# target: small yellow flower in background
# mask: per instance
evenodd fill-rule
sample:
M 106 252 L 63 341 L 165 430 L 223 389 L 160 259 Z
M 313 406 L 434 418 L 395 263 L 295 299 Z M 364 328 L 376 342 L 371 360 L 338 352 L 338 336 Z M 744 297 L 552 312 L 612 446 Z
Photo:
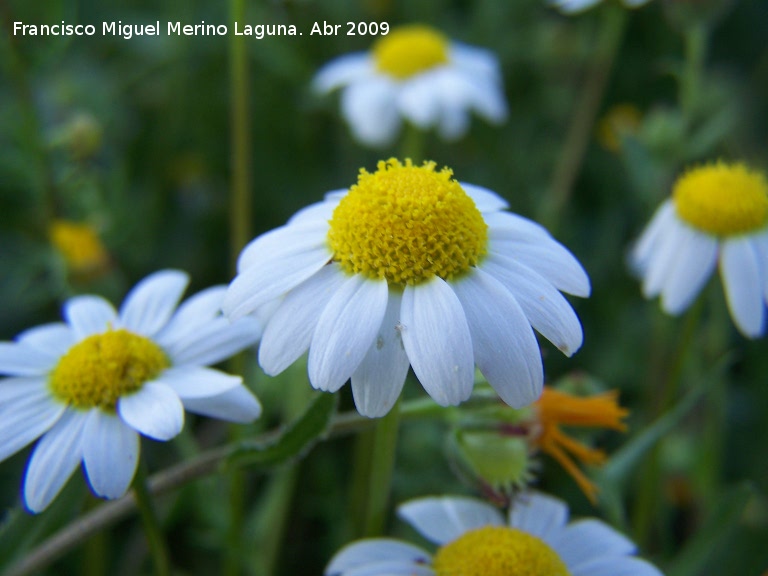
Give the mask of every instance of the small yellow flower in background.
M 106 267 L 109 261 L 109 256 L 97 232 L 91 225 L 60 219 L 52 222 L 49 228 L 49 236 L 52 244 L 62 256 L 70 270 L 77 274 L 84 274 L 98 271 Z
M 675 316 L 688 308 L 718 265 L 730 313 L 738 329 L 748 338 L 760 337 L 765 331 L 765 309 L 768 298 L 768 183 L 763 173 L 752 169 L 741 163 L 716 162 L 691 169 L 681 176 L 674 185 L 672 197 L 662 203 L 631 252 L 630 265 L 643 281 L 642 292 L 648 299 L 660 295 L 662 310 Z
M 565 503 L 552 497 L 537 493 L 523 493 L 514 500 L 506 516 L 493 506 L 473 498 L 455 496 L 421 498 L 404 503 L 398 509 L 398 515 L 438 548 L 434 554 L 420 547 L 396 539 L 380 538 L 363 540 L 347 545 L 334 556 L 324 572 L 325 576 L 388 575 L 421 576 L 661 576 L 661 572 L 651 564 L 634 556 L 636 548 L 632 542 L 604 522 L 589 518 L 568 523 L 569 512 Z
M 569 436 L 562 430 L 561 426 L 604 428 L 622 431 L 626 431 L 626 425 L 621 421 L 628 415 L 628 411 L 618 405 L 618 392 L 612 391 L 588 397 L 579 397 L 545 386 L 542 396 L 535 404 L 538 427 L 533 436 L 533 442 L 540 450 L 554 458 L 573 478 L 592 503 L 596 503 L 598 488 L 586 476 L 573 459 L 589 465 L 602 464 L 607 456 L 602 450 L 595 449 Z
M 410 366 L 427 392 L 439 405 L 455 405 L 468 399 L 474 386 L 475 364 L 505 403 L 519 408 L 537 400 L 543 385 L 543 366 L 534 328 L 569 357 L 582 345 L 583 333 L 577 315 L 560 291 L 586 297 L 591 290 L 588 276 L 574 256 L 538 224 L 505 210 L 507 202 L 483 187 L 456 181 L 448 168 L 438 170 L 432 161 L 419 166 L 393 159 L 379 162 L 377 172 L 360 171 L 357 185 L 327 194 L 326 200 L 301 210 L 284 226 L 260 236 L 245 247 L 238 260 L 238 274 L 229 287 L 222 308 L 232 320 L 253 313 L 267 321 L 259 352 L 259 363 L 268 375 L 278 375 L 308 350 L 308 371 L 312 387 L 335 393 L 350 379 L 357 408 L 361 414 L 375 418 L 387 413 L 400 395 Z
M 585 11 L 595 6 L 604 0 L 549 0 L 550 5 L 554 6 L 564 13 L 569 14 L 573 14 Z M 622 0 L 622 3 L 628 8 L 636 8 L 645 4 L 650 0 Z
M 404 119 L 423 130 L 435 127 L 443 139 L 452 140 L 460 137 L 469 129 L 469 112 L 474 112 L 493 124 L 499 124 L 506 119 L 507 112 L 498 60 L 490 51 L 452 41 L 438 31 L 423 25 L 407 25 L 395 29 L 377 40 L 369 52 L 348 54 L 335 59 L 320 69 L 313 81 L 314 90 L 323 94 L 342 88 L 341 102 L 342 112 L 356 139 L 369 146 L 382 146 L 394 142 Z
M 637 133 L 640 126 L 641 118 L 641 114 L 638 108 L 630 104 L 620 104 L 612 107 L 606 113 L 600 120 L 597 127 L 597 138 L 600 144 L 608 150 L 615 153 L 621 151 L 622 141 L 622 137 Z

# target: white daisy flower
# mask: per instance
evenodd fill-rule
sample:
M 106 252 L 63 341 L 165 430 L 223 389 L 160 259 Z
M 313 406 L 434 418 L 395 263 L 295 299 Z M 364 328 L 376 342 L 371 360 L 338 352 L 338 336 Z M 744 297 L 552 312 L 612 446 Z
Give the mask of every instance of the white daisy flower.
M 320 93 L 327 93 L 342 87 L 341 103 L 342 113 L 357 140 L 369 146 L 382 146 L 394 142 L 403 118 L 421 129 L 437 128 L 440 135 L 447 140 L 458 139 L 468 130 L 469 114 L 472 110 L 491 123 L 498 124 L 505 120 L 507 112 L 498 60 L 491 51 L 451 41 L 437 30 L 421 25 L 407 25 L 395 29 L 377 39 L 370 52 L 349 54 L 335 59 L 320 69 L 313 81 L 313 88 Z
M 475 363 L 505 402 L 518 408 L 534 401 L 542 393 L 543 373 L 540 351 L 531 325 L 568 356 L 582 346 L 582 328 L 574 311 L 558 290 L 583 297 L 590 293 L 589 278 L 575 257 L 538 224 L 504 210 L 507 202 L 487 189 L 453 180 L 450 169 L 436 170 L 433 161 L 420 166 L 394 159 L 379 162 L 375 174 L 361 170 L 356 186 L 329 193 L 324 201 L 301 210 L 284 226 L 256 238 L 241 252 L 237 275 L 224 298 L 223 311 L 233 319 L 277 306 L 267 322 L 259 351 L 259 362 L 268 375 L 279 374 L 309 349 L 308 368 L 311 384 L 317 389 L 334 392 L 350 379 L 358 412 L 373 418 L 387 413 L 400 394 L 410 365 L 431 398 L 442 405 L 457 405 L 472 394 Z
M 99 296 L 77 296 L 67 301 L 64 308 L 65 323 L 46 324 L 23 332 L 12 342 L 0 342 L 0 373 L 10 377 L 0 379 L 0 462 L 42 435 L 29 460 L 24 485 L 24 500 L 30 511 L 39 512 L 48 507 L 82 460 L 92 490 L 99 496 L 113 499 L 125 494 L 133 478 L 139 457 L 139 434 L 158 440 L 169 440 L 182 431 L 185 407 L 190 412 L 237 422 L 250 422 L 259 416 L 261 408 L 257 399 L 243 386 L 242 379 L 208 367 L 257 342 L 261 332 L 259 324 L 249 317 L 232 324 L 219 313 L 225 287 L 219 286 L 202 291 L 175 308 L 189 281 L 185 273 L 166 269 L 149 276 L 134 287 L 117 313 L 110 303 Z
M 569 14 L 573 14 L 585 11 L 604 1 L 602 0 L 549 0 L 549 3 L 564 13 Z M 629 8 L 637 8 L 647 3 L 650 0 L 622 0 L 622 3 Z
M 764 175 L 743 165 L 719 162 L 691 169 L 676 181 L 672 197 L 662 203 L 630 254 L 630 264 L 643 279 L 642 292 L 649 299 L 661 294 L 661 306 L 665 312 L 676 316 L 688 308 L 718 265 L 730 313 L 738 329 L 748 338 L 760 337 L 765 331 L 765 307 L 768 300 L 768 184 Z
M 586 519 L 568 523 L 568 508 L 561 500 L 540 494 L 525 494 L 515 500 L 506 518 L 495 508 L 484 502 L 464 497 L 441 497 L 417 499 L 400 506 L 398 514 L 428 540 L 439 547 L 434 555 L 419 547 L 398 540 L 381 538 L 363 540 L 350 544 L 336 554 L 325 571 L 325 576 L 607 576 L 661 576 L 661 572 L 651 564 L 634 556 L 637 548 L 631 541 L 600 520 Z

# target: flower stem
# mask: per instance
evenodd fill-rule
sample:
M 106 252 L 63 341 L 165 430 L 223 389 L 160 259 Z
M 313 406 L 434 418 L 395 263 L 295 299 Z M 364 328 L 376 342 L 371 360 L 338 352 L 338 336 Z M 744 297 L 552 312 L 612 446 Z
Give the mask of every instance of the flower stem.
M 708 36 L 708 30 L 706 24 L 698 22 L 690 25 L 684 32 L 685 52 L 685 65 L 681 80 L 680 93 L 681 107 L 689 122 L 695 117 L 698 106 L 699 96 L 701 92 L 701 80 L 703 72 Z
M 132 485 L 136 503 L 142 520 L 147 541 L 154 564 L 156 576 L 170 576 L 170 564 L 167 549 L 160 524 L 154 507 L 143 464 L 140 463 Z

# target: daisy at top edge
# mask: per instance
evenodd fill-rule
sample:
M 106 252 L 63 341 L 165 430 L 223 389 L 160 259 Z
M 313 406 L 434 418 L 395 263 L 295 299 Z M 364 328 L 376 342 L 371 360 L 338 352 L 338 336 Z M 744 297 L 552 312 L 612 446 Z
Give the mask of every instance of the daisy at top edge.
M 358 182 L 349 189 L 327 193 L 325 200 L 297 212 L 286 225 L 257 237 L 240 254 L 237 274 L 225 296 L 223 310 L 233 320 L 252 313 L 267 318 L 258 358 L 267 375 L 277 375 L 308 351 L 309 380 L 314 388 L 334 393 L 350 379 L 357 410 L 370 418 L 386 414 L 398 398 L 410 366 L 429 395 L 440 405 L 457 405 L 472 393 L 475 364 L 505 402 L 519 408 L 538 399 L 543 385 L 542 359 L 534 328 L 569 357 L 581 346 L 583 335 L 578 317 L 560 291 L 583 297 L 590 293 L 589 278 L 575 257 L 540 225 L 506 210 L 506 201 L 488 189 L 454 180 L 449 169 L 438 170 L 434 162 L 417 165 L 392 159 L 379 162 L 377 172 L 360 171 Z
M 163 270 L 146 277 L 131 290 L 118 312 L 107 300 L 95 295 L 75 296 L 65 303 L 63 313 L 65 322 L 42 325 L 23 332 L 12 342 L 0 342 L 0 378 L 0 462 L 39 437 L 29 461 L 24 482 L 24 500 L 29 511 L 40 512 L 51 503 L 82 460 L 91 489 L 99 496 L 112 499 L 124 494 L 132 481 L 139 457 L 139 434 L 158 440 L 170 440 L 182 430 L 185 411 L 236 422 L 251 422 L 262 412 L 257 398 L 242 384 L 242 379 L 208 367 L 257 342 L 262 332 L 259 323 L 248 317 L 232 323 L 219 312 L 226 287 L 218 286 L 201 291 L 176 307 L 188 283 L 188 276 L 181 271 Z
M 404 119 L 422 130 L 436 128 L 441 137 L 453 141 L 464 135 L 469 127 L 470 112 L 474 112 L 492 124 L 499 124 L 506 119 L 507 111 L 498 60 L 492 51 L 452 41 L 435 29 L 421 25 L 406 25 L 394 29 L 386 35 L 379 37 L 368 52 L 357 52 L 338 57 L 322 67 L 313 79 L 313 90 L 322 94 L 341 89 L 341 111 L 355 138 L 363 144 L 378 147 L 393 143 Z
M 642 281 L 642 291 L 646 298 L 661 297 L 662 310 L 672 315 L 680 314 L 689 307 L 718 266 L 730 314 L 739 331 L 749 339 L 764 335 L 766 324 L 766 303 L 768 299 L 768 183 L 763 173 L 752 169 L 741 163 L 716 162 L 692 168 L 682 175 L 674 185 L 672 197 L 663 202 L 634 246 L 630 255 L 630 265 Z
M 366 539 L 347 545 L 334 556 L 324 572 L 325 576 L 385 575 L 396 576 L 581 576 L 661 576 L 661 572 L 651 564 L 635 556 L 636 548 L 632 542 L 604 522 L 591 518 L 568 522 L 568 508 L 564 502 L 539 493 L 523 493 L 514 500 L 506 517 L 496 508 L 482 501 L 466 497 L 428 497 L 407 502 L 399 507 L 398 515 L 438 548 L 434 553 L 402 541 L 384 538 Z

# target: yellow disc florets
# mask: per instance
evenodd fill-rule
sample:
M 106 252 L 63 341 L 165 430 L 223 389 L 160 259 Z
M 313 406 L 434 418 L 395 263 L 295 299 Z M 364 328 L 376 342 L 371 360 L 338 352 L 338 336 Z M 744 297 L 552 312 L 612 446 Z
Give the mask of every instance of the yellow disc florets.
M 444 279 L 450 279 L 466 272 L 486 253 L 487 226 L 473 201 L 453 178 L 448 168 L 436 172 L 434 162 L 425 162 L 423 166 L 413 166 L 409 159 L 403 165 L 396 159 L 379 162 L 375 174 L 361 170 L 356 184 L 336 207 L 330 222 L 328 241 L 336 262 L 349 274 L 361 273 L 370 278 L 383 279 L 394 285 L 417 284 L 437 276 Z
M 457 539 L 439 549 L 433 560 L 433 566 L 436 576 L 570 576 L 567 567 L 556 552 L 542 540 L 518 529 L 498 526 L 488 526 L 467 532 Z
M 693 227 L 717 236 L 728 236 L 752 232 L 768 225 L 768 183 L 762 173 L 751 170 L 743 164 L 728 164 L 719 162 L 714 164 L 698 167 L 689 171 L 677 180 L 673 192 L 673 198 L 678 216 Z
M 78 408 L 99 408 L 113 410 L 121 396 L 138 391 L 144 383 L 154 378 L 171 364 L 161 348 L 149 339 L 120 328 L 89 336 L 72 347 L 61 359 L 51 374 L 50 385 L 54 396 Z
M 401 27 L 382 37 L 373 45 L 372 52 L 374 61 L 378 70 L 398 79 L 404 79 L 434 67 L 448 62 L 449 42 L 445 36 L 429 27 L 418 25 L 410 25 Z

